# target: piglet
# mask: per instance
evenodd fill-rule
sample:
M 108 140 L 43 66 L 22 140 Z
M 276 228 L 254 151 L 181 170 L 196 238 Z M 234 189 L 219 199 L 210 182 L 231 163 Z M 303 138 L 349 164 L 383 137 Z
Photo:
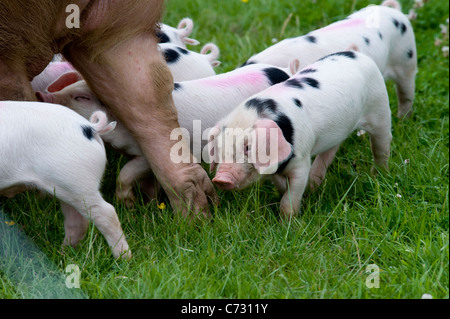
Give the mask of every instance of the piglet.
M 219 57 L 220 51 L 216 45 L 212 43 L 208 43 L 202 48 L 200 53 L 185 49 L 177 45 L 170 43 L 163 43 L 159 45 L 162 54 L 171 72 L 175 82 L 186 81 L 216 75 L 214 68 L 221 63 L 216 59 Z
M 397 117 L 402 118 L 411 116 L 415 87 L 415 75 L 417 71 L 417 56 L 414 33 L 411 24 L 406 15 L 401 12 L 399 3 L 394 0 L 388 0 L 377 6 L 371 5 L 356 12 L 345 19 L 334 23 L 303 36 L 286 39 L 249 58 L 245 64 L 254 63 L 268 63 L 282 67 L 286 67 L 286 62 L 293 58 L 298 58 L 301 63 L 300 67 L 303 68 L 325 55 L 335 52 L 347 50 L 351 45 L 356 45 L 361 52 L 371 57 L 376 63 L 385 79 L 391 79 L 396 83 L 398 102 L 398 110 Z
M 301 199 L 309 178 L 312 184 L 320 185 L 325 176 L 326 171 L 341 143 L 356 129 L 363 129 L 369 133 L 374 161 L 377 166 L 387 169 L 391 138 L 391 116 L 388 97 L 383 77 L 373 60 L 365 55 L 354 51 L 344 51 L 329 55 L 303 69 L 286 81 L 273 86 L 247 99 L 217 124 L 211 132 L 210 153 L 212 155 L 211 170 L 217 169 L 213 182 L 220 188 L 228 190 L 241 189 L 253 183 L 261 177 L 270 178 L 283 195 L 281 200 L 280 209 L 283 218 L 289 218 L 299 211 Z M 312 165 L 311 157 L 317 155 Z
M 186 49 L 186 44 L 194 45 L 198 45 L 200 42 L 194 39 L 188 38 L 188 36 L 192 33 L 194 24 L 191 18 L 184 18 L 178 24 L 177 28 L 172 27 L 166 24 L 161 24 L 159 32 L 157 32 L 157 36 L 159 40 L 159 43 L 171 43 Z
M 195 157 L 199 159 L 203 156 L 201 148 L 206 146 L 208 139 L 202 139 L 202 130 L 211 128 L 220 119 L 225 116 L 236 106 L 250 96 L 280 82 L 288 79 L 291 74 L 297 72 L 299 63 L 296 59 L 290 63 L 290 69 L 284 69 L 265 64 L 254 64 L 225 73 L 200 79 L 175 83 L 172 95 L 176 107 L 178 111 L 178 118 L 180 126 L 191 141 Z M 115 148 L 123 151 L 133 158 L 122 168 L 119 177 L 116 195 L 129 206 L 133 205 L 135 199 L 132 190 L 133 183 L 148 175 L 151 171 L 149 166 L 142 154 L 138 145 L 129 132 L 121 123 L 117 122 L 116 129 L 108 135 L 103 136 L 104 141 L 110 144 Z M 75 76 L 69 74 L 65 74 L 49 86 L 50 93 L 40 92 L 36 93 L 38 100 L 65 105 L 85 117 L 97 110 L 108 112 L 107 108 L 101 103 L 89 88 L 85 81 L 74 82 Z M 202 126 L 198 128 L 200 141 L 193 139 L 195 130 L 194 119 Z M 110 120 L 116 120 L 109 111 L 108 116 Z M 62 88 L 64 89 L 54 91 L 52 87 Z
M 106 166 L 106 156 L 103 142 L 100 136 L 114 129 L 115 123 L 108 123 L 105 113 L 99 111 L 92 114 L 89 121 L 73 111 L 60 105 L 34 102 L 0 101 L 0 196 L 11 197 L 18 193 L 34 187 L 57 197 L 61 202 L 62 211 L 65 217 L 64 223 L 65 235 L 64 244 L 75 246 L 85 235 L 88 225 L 88 220 L 92 221 L 104 236 L 112 250 L 114 257 L 131 257 L 130 252 L 114 207 L 105 201 L 99 191 L 100 183 Z

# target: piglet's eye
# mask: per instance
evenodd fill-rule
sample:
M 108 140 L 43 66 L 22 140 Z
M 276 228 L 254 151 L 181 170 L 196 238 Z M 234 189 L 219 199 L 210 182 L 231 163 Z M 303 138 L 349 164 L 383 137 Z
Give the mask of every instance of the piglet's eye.
M 89 96 L 83 96 L 79 95 L 81 96 L 75 96 L 75 100 L 77 101 L 84 102 L 89 101 L 91 100 Z

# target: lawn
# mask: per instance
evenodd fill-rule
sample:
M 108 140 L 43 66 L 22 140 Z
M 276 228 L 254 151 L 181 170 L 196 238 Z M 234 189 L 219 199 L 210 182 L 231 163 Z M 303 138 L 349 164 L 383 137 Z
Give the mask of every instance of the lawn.
M 449 4 L 443 0 L 432 0 L 416 10 L 417 19 L 412 22 L 416 35 L 419 69 L 416 80 L 416 95 L 413 118 L 403 121 L 393 117 L 390 172 L 373 177 L 369 174 L 372 161 L 367 135 L 352 135 L 341 147 L 322 185 L 316 192 L 305 194 L 300 214 L 289 223 L 280 223 L 278 207 L 280 196 L 271 183 L 263 182 L 243 191 L 229 192 L 218 190 L 221 205 L 213 210 L 213 220 L 200 224 L 191 224 L 173 213 L 167 202 L 165 208 L 155 201 L 145 202 L 141 196 L 135 208 L 127 209 L 114 198 L 115 179 L 126 159 L 108 149 L 109 163 L 102 189 L 105 199 L 115 206 L 133 254 L 131 261 L 115 261 L 103 237 L 92 225 L 78 250 L 61 248 L 64 235 L 63 219 L 57 199 L 41 197 L 36 191 L 22 194 L 12 199 L 0 199 L 0 240 L 9 238 L 7 234 L 22 234 L 9 251 L 0 252 L 0 298 L 70 297 L 81 298 L 407 298 L 420 298 L 427 293 L 436 299 L 449 297 L 449 63 L 441 47 L 448 46 L 448 38 L 441 44 L 435 46 L 435 38 L 443 38 L 440 24 L 448 26 Z M 191 17 L 195 24 L 192 36 L 203 44 L 189 49 L 197 51 L 208 42 L 215 42 L 221 50 L 217 73 L 229 71 L 240 65 L 253 54 L 284 38 L 301 35 L 341 19 L 375 1 L 356 1 L 229 0 L 225 1 L 167 0 L 164 22 L 174 26 L 185 16 Z M 80 289 L 68 289 L 65 285 L 65 268 L 73 264 L 80 272 Z M 387 82 L 392 112 L 397 113 L 397 102 L 393 82 Z M 413 5 L 414 1 L 401 1 L 405 14 Z

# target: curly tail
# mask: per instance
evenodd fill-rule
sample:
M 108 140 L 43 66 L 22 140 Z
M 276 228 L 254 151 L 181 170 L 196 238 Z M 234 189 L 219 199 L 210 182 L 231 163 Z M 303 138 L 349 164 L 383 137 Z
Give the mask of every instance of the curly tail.
M 117 122 L 115 121 L 108 123 L 108 120 L 106 115 L 105 112 L 101 111 L 95 111 L 91 116 L 89 120 L 93 128 L 97 134 L 101 135 L 106 134 L 110 132 L 115 129 Z
M 220 56 L 220 51 L 218 47 L 213 43 L 208 43 L 201 49 L 200 53 L 204 55 L 207 55 L 207 57 L 210 63 L 213 67 L 219 66 L 221 62 L 216 59 Z M 211 52 L 208 54 L 206 53 Z
M 178 33 L 183 42 L 187 44 L 193 45 L 197 45 L 201 42 L 195 39 L 189 38 L 187 37 L 192 33 L 194 24 L 192 19 L 188 18 L 183 18 L 179 23 L 177 27 L 178 31 Z
M 401 11 L 401 6 L 399 2 L 395 0 L 386 0 L 380 4 L 383 6 L 385 6 L 390 7 L 394 9 L 396 9 L 400 11 Z

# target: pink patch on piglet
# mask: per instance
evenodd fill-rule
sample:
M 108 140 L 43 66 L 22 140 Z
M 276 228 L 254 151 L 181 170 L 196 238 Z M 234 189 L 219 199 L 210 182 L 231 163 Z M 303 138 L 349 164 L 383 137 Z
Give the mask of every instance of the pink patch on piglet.
M 241 85 L 244 86 L 251 84 L 258 85 L 264 81 L 267 81 L 267 77 L 260 73 L 256 72 L 255 73 L 235 74 L 237 75 L 223 77 L 217 76 L 210 77 L 198 80 L 202 85 L 216 87 L 237 87 Z

